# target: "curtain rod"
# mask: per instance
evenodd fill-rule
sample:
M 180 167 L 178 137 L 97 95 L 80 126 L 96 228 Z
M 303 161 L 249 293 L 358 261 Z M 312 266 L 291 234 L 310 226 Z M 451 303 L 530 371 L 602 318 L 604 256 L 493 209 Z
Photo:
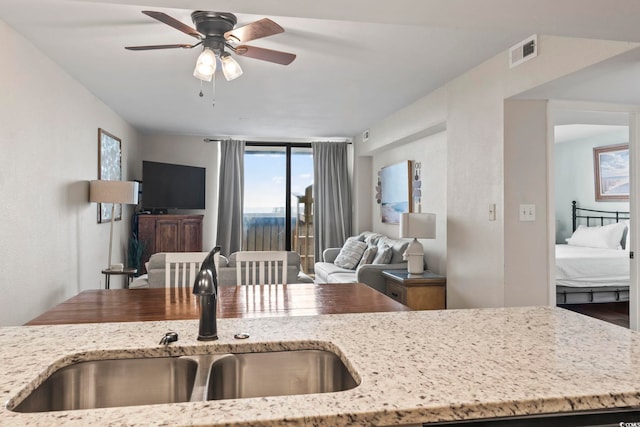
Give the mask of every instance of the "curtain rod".
M 315 141 L 344 142 L 348 144 L 352 144 L 352 140 L 348 139 L 340 138 L 320 138 L 312 139 L 314 138 L 302 139 L 291 139 L 284 138 L 280 139 L 270 139 L 258 140 L 246 139 L 245 141 L 246 143 L 255 144 L 275 145 L 276 144 L 309 144 Z M 230 139 L 244 139 L 242 138 L 232 137 L 228 137 L 220 137 L 204 138 L 204 142 L 208 143 L 222 141 Z

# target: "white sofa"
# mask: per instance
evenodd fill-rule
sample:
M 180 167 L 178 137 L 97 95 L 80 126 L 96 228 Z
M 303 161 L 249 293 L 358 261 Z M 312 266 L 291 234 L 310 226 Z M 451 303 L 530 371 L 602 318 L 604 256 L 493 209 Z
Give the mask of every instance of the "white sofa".
M 329 248 L 323 251 L 323 261 L 315 263 L 314 267 L 315 277 L 315 283 L 353 283 L 358 282 L 363 283 L 381 292 L 385 293 L 386 289 L 385 280 L 381 273 L 383 270 L 402 269 L 407 269 L 407 262 L 403 260 L 403 254 L 410 242 L 406 240 L 393 239 L 382 234 L 366 231 L 357 236 L 360 240 L 364 241 L 371 246 L 379 246 L 386 244 L 392 248 L 392 256 L 390 262 L 386 264 L 367 264 L 361 265 L 352 270 L 340 267 L 334 264 L 334 262 L 340 252 L 341 248 Z
M 146 287 L 155 288 L 160 288 L 165 287 L 165 253 L 156 253 L 151 256 L 146 266 L 147 270 L 147 274 L 135 279 L 131 284 L 129 288 L 142 288 Z M 228 257 L 220 256 L 219 265 L 217 272 L 218 286 L 236 286 L 236 271 L 235 252 Z M 289 251 L 287 255 L 287 274 L 289 283 L 296 283 L 311 282 L 313 280 L 300 271 L 300 257 L 298 253 Z M 202 252 L 203 261 L 208 252 Z

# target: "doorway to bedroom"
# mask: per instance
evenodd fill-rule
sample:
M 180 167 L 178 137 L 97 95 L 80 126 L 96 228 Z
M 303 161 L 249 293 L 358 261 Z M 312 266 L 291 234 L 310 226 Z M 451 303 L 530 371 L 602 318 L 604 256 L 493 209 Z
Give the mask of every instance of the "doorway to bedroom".
M 630 202 L 629 198 L 630 178 L 629 145 L 630 138 L 629 113 L 571 109 L 552 109 L 554 156 L 555 250 L 556 304 L 561 307 L 629 328 L 630 250 Z

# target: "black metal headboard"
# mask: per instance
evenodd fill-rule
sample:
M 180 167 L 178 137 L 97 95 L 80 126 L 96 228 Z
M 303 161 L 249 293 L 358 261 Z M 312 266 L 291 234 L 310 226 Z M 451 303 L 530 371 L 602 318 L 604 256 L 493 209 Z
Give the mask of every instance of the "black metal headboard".
M 598 222 L 601 226 L 609 223 L 630 219 L 629 212 L 597 210 L 581 208 L 577 207 L 577 202 L 572 200 L 572 221 L 573 231 L 575 231 L 577 227 L 577 219 L 586 219 L 586 225 L 589 226 L 591 221 Z

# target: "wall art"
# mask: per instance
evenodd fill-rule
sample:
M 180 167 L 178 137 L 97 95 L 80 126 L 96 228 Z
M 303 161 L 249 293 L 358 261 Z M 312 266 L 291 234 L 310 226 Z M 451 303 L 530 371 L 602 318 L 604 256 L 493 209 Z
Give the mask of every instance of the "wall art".
M 122 158 L 121 139 L 100 128 L 98 130 L 98 178 L 101 180 L 113 180 L 120 181 L 122 177 Z M 103 203 L 98 203 L 98 223 L 110 222 L 111 218 L 111 204 Z M 121 220 L 122 216 L 122 204 L 117 204 L 115 211 L 115 220 Z
M 595 196 L 595 201 L 614 201 L 629 200 L 629 148 L 628 144 L 610 146 L 598 147 L 593 148 L 594 156 Z
M 380 173 L 381 189 L 381 215 L 383 223 L 395 224 L 399 224 L 400 220 L 400 214 L 404 212 L 412 212 L 413 198 L 411 193 L 412 181 L 412 161 L 404 161 L 399 163 L 382 168 Z

